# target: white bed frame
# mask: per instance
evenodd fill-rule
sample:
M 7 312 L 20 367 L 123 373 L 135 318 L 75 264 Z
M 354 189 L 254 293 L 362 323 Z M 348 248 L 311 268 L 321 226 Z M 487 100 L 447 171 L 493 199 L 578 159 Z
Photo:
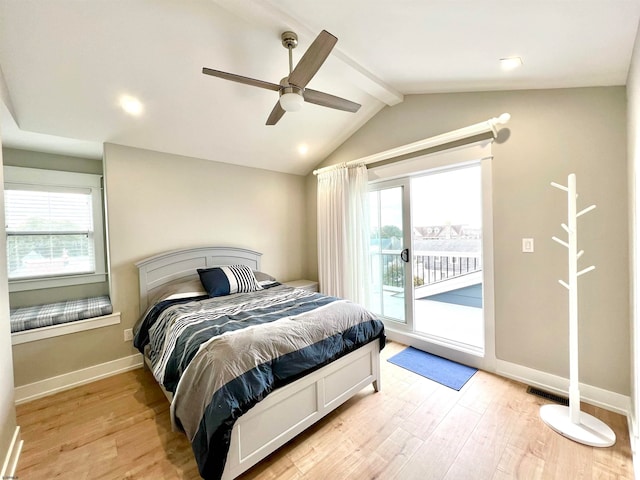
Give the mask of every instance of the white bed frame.
M 349 399 L 366 386 L 372 384 L 376 393 L 381 388 L 380 373 L 379 341 L 376 339 L 363 347 L 292 383 L 274 391 L 237 421 L 232 431 L 231 444 L 222 480 L 234 479 Z M 138 262 L 140 289 L 140 314 L 146 311 L 150 295 L 165 283 L 179 279 L 197 276 L 196 269 L 233 264 L 249 265 L 253 270 L 260 270 L 260 253 L 245 249 L 226 247 L 202 247 L 165 253 Z M 164 392 L 171 402 L 170 393 Z

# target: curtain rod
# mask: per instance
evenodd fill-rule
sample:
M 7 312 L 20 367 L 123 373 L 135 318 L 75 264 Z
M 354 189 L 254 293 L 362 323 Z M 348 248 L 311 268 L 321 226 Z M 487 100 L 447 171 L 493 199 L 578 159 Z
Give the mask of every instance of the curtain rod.
M 421 150 L 472 137 L 487 132 L 492 132 L 494 138 L 497 137 L 497 126 L 506 124 L 510 119 L 510 113 L 504 113 L 497 117 L 491 118 L 486 121 L 438 135 L 405 145 L 347 162 L 321 168 L 313 171 L 314 175 L 325 172 L 343 165 L 347 166 L 364 163 L 365 165 L 416 152 Z

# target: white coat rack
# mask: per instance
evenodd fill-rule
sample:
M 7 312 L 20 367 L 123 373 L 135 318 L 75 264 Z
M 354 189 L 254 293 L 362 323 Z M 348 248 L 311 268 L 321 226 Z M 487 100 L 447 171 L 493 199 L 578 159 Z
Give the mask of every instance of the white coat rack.
M 569 174 L 567 187 L 551 182 L 552 186 L 567 192 L 568 202 L 568 225 L 560 224 L 569 236 L 567 242 L 555 237 L 551 238 L 568 249 L 568 265 L 569 275 L 568 282 L 559 281 L 569 292 L 569 339 L 570 363 L 569 407 L 558 405 L 543 405 L 540 410 L 540 416 L 545 423 L 558 433 L 580 443 L 596 447 L 607 447 L 613 445 L 616 439 L 615 433 L 602 421 L 580 410 L 578 338 L 578 277 L 596 268 L 591 266 L 579 271 L 577 269 L 578 259 L 583 255 L 584 251 L 577 251 L 577 219 L 597 207 L 592 205 L 576 213 L 576 203 L 577 195 L 575 174 Z

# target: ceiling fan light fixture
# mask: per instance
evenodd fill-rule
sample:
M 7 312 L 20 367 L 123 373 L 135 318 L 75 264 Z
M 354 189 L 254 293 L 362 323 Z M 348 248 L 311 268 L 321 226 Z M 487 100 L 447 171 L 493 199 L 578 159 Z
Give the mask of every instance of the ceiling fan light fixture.
M 279 100 L 281 106 L 285 111 L 289 112 L 293 112 L 301 110 L 304 100 L 301 94 L 292 92 L 286 92 L 281 95 Z

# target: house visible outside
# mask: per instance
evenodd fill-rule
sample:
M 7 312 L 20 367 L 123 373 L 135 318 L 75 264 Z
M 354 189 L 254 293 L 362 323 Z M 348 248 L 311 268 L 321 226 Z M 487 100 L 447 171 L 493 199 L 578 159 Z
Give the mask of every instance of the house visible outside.
M 416 300 L 438 293 L 459 288 L 460 282 L 447 283 L 448 280 L 459 279 L 469 275 L 468 285 L 478 284 L 477 275 L 471 277 L 470 274 L 482 272 L 482 248 L 481 229 L 458 225 L 440 225 L 413 227 L 413 280 Z M 402 242 L 398 237 L 393 236 L 386 238 L 379 238 L 383 257 L 383 284 L 388 290 L 404 289 L 403 267 L 400 255 Z

